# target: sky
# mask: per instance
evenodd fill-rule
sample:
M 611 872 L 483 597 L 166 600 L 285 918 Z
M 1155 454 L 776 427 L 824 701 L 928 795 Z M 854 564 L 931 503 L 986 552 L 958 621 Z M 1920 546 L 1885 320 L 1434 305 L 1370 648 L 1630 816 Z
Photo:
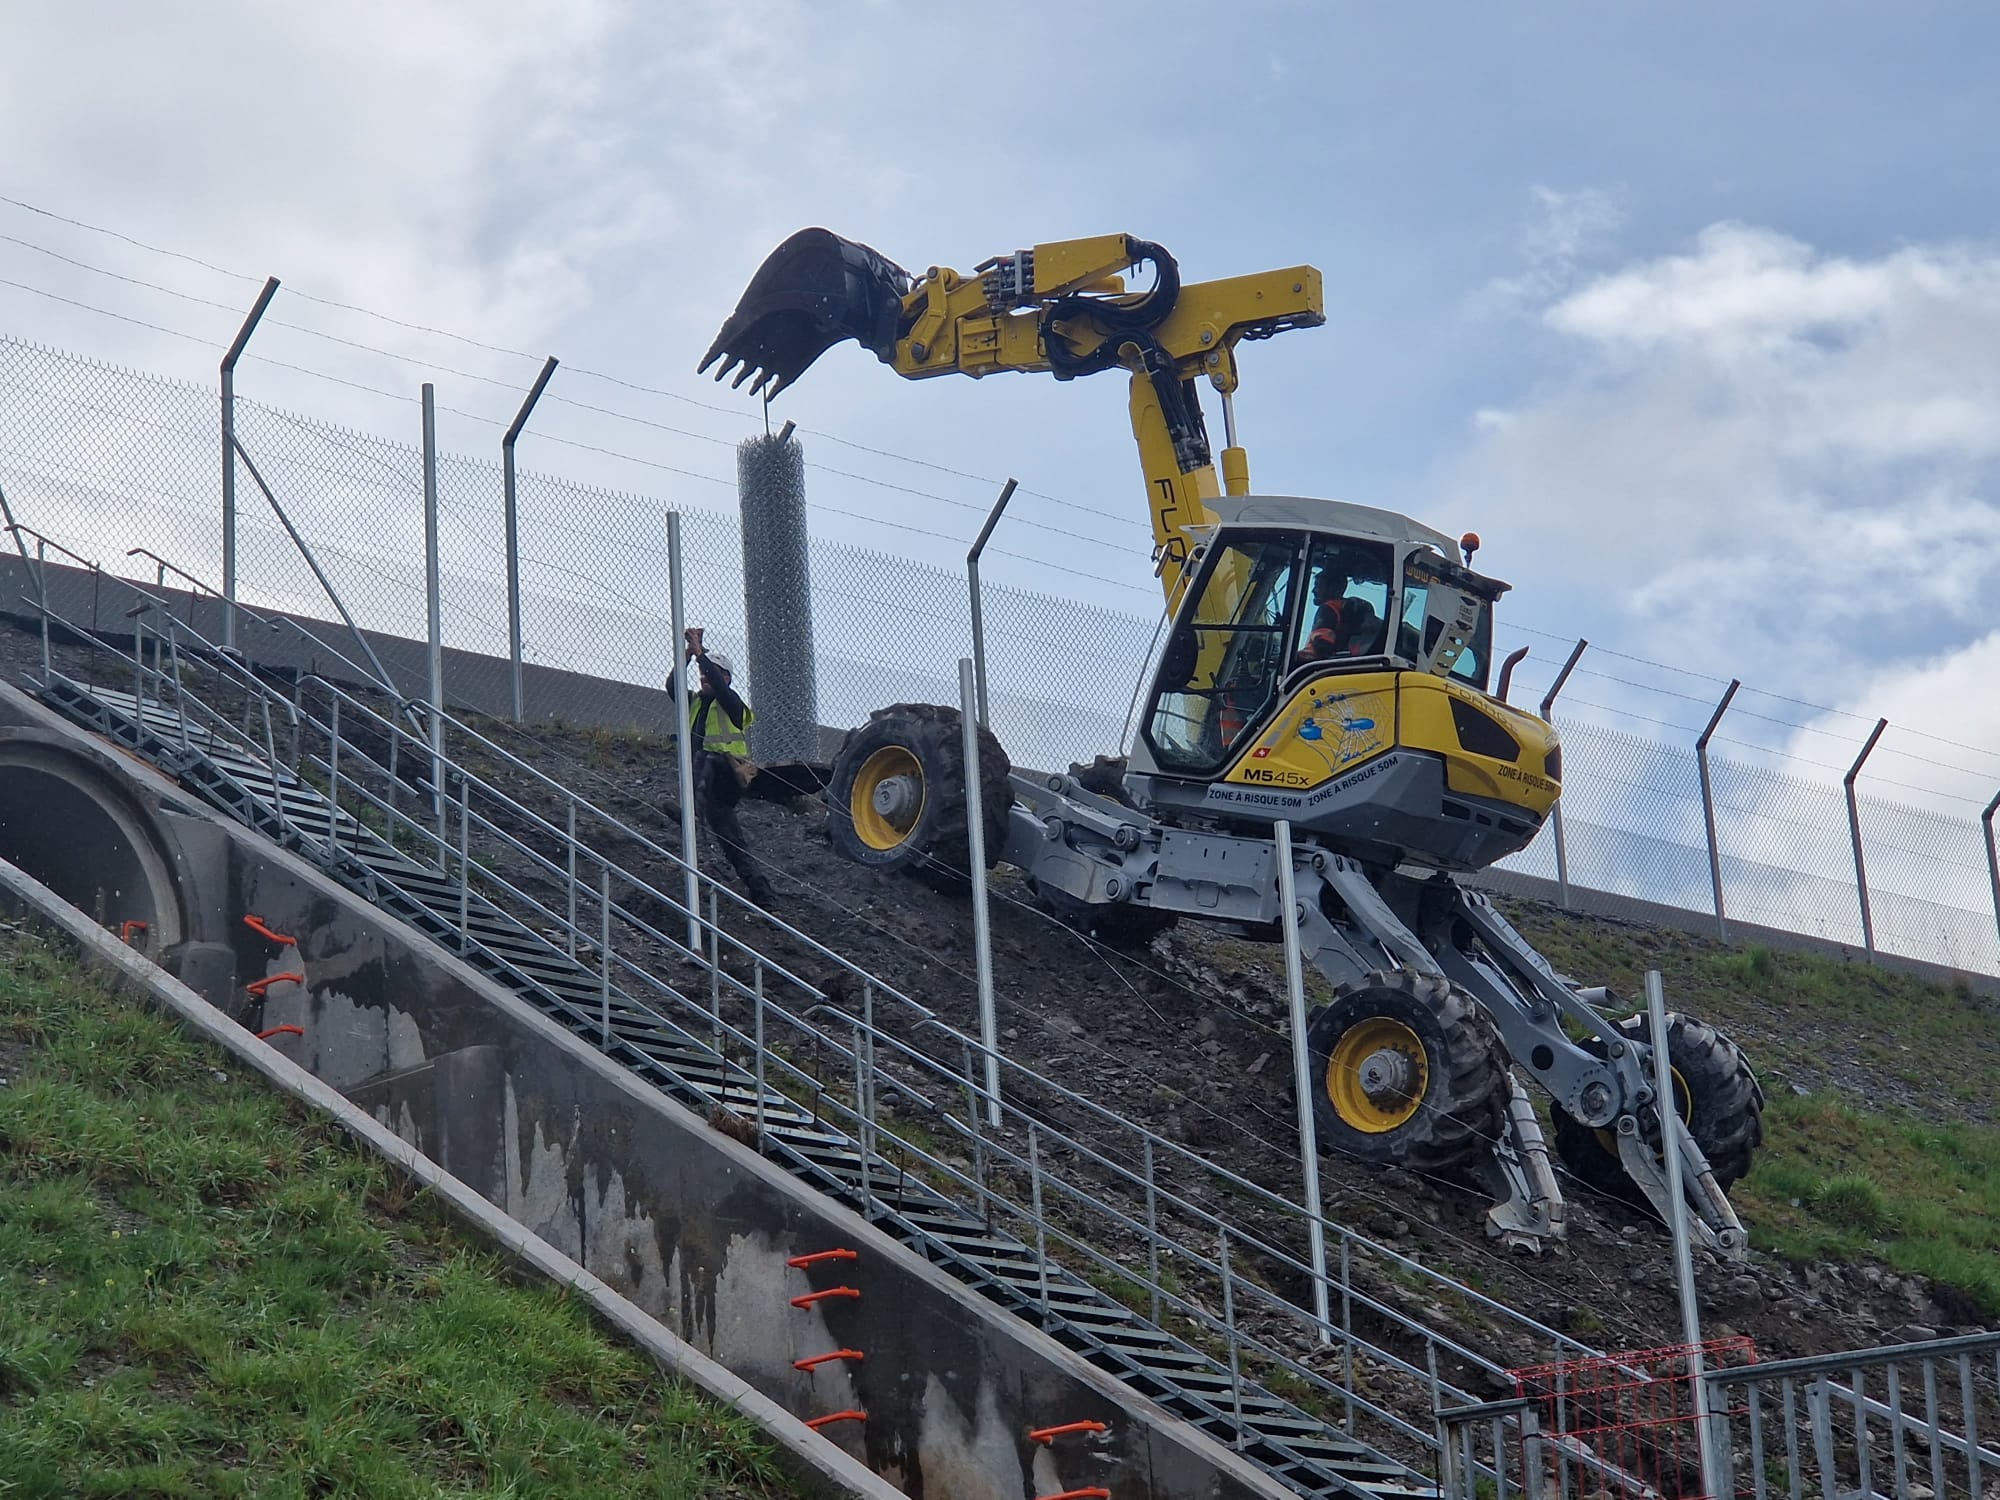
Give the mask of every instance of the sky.
M 1238 413 L 1257 489 L 1377 503 L 1486 540 L 1480 565 L 1515 584 L 1504 613 L 1537 635 L 1521 681 L 1540 691 L 1570 639 L 1685 669 L 1686 718 L 1730 676 L 1798 702 L 1775 741 L 1838 762 L 1879 713 L 1941 755 L 2000 786 L 2000 622 L 1988 604 L 2000 582 L 2000 96 L 1990 85 L 2000 14 L 1974 3 L 1418 6 L 1265 0 L 1070 11 L 763 0 L 442 0 L 315 7 L 105 2 L 13 14 L 0 66 L 0 332 L 204 383 L 265 274 L 285 283 L 239 377 L 246 393 L 372 430 L 409 425 L 409 412 L 354 385 L 408 392 L 430 378 L 451 410 L 506 421 L 546 352 L 561 357 L 557 401 L 537 414 L 522 461 L 726 507 L 730 441 L 762 427 L 760 407 L 694 377 L 694 365 L 762 257 L 793 229 L 820 223 L 913 267 L 972 264 L 1038 241 L 1122 230 L 1167 244 L 1190 280 L 1310 261 L 1325 273 L 1327 325 L 1242 348 Z M 1023 481 L 990 576 L 1151 612 L 1141 487 L 1117 377 L 900 383 L 851 345 L 832 352 L 772 410 L 805 430 L 821 533 L 948 563 L 960 555 L 1000 477 Z M 448 414 L 445 442 L 491 450 L 492 428 Z M 1635 669 L 1600 653 L 1598 695 L 1615 702 Z M 348 309 L 469 336 L 500 354 Z M 645 459 L 623 467 L 576 442 Z

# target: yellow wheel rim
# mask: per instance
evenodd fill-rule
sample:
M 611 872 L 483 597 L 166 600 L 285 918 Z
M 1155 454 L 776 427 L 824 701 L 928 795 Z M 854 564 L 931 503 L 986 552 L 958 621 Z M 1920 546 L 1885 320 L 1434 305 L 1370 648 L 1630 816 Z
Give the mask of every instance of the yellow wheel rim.
M 1427 1091 L 1429 1072 L 1427 1055 L 1420 1037 L 1403 1023 L 1387 1017 L 1372 1017 L 1358 1022 L 1340 1035 L 1331 1048 L 1323 1082 L 1327 1096 L 1343 1123 L 1371 1135 L 1390 1132 L 1409 1122 L 1418 1112 Z
M 884 746 L 868 756 L 857 772 L 850 791 L 849 810 L 856 834 L 868 847 L 887 852 L 903 844 L 922 816 L 926 794 L 922 767 L 915 755 L 904 746 Z
M 1692 1128 L 1692 1104 L 1691 1093 L 1684 1077 L 1678 1067 L 1672 1067 L 1670 1071 L 1675 1094 L 1677 1112 L 1680 1116 L 1684 1126 Z M 1608 1127 L 1600 1127 L 1594 1132 L 1602 1149 L 1615 1159 L 1619 1159 L 1620 1153 L 1616 1132 Z

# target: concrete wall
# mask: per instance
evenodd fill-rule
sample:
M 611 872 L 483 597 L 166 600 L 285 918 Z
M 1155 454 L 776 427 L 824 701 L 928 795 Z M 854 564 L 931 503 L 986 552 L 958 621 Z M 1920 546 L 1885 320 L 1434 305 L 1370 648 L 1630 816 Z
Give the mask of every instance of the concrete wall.
M 273 1044 L 549 1243 L 786 1410 L 804 1419 L 851 1407 L 868 1412 L 866 1424 L 839 1423 L 824 1434 L 910 1494 L 933 1500 L 1006 1500 L 1091 1485 L 1163 1497 L 1284 1495 L 1271 1480 L 1020 1321 L 997 1311 L 893 1240 L 649 1088 L 515 998 L 294 858 L 209 815 L 149 769 L 105 752 L 11 688 L 0 687 L 0 723 L 43 756 L 72 755 L 75 785 L 135 810 L 175 888 L 182 959 L 193 954 L 208 998 L 255 1030 L 290 1022 L 305 1030 Z M 38 878 L 58 852 L 23 806 L 19 779 L 0 775 L 0 855 Z M 1027 1441 L 1028 1429 L 1085 1419 L 1107 1422 L 1109 1433 L 1050 1449 Z M 859 1258 L 797 1271 L 786 1259 L 842 1246 Z M 792 1361 L 846 1347 L 867 1357 L 799 1373 Z M 790 1297 L 835 1284 L 862 1293 L 795 1310 Z M 259 1003 L 242 988 L 256 978 L 302 971 L 305 984 L 277 983 Z M 298 946 L 276 945 L 242 923 L 250 912 Z

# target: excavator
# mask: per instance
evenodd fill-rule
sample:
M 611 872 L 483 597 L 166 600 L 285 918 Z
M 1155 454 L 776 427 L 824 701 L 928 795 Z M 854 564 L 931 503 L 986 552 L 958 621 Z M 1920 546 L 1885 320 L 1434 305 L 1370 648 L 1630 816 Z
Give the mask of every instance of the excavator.
M 1126 755 L 1051 775 L 1014 770 L 991 732 L 979 728 L 980 816 L 988 860 L 1012 865 L 1057 916 L 1106 942 L 1146 936 L 1183 917 L 1272 938 L 1288 923 L 1333 994 L 1308 1020 L 1318 1149 L 1483 1185 L 1489 1234 L 1531 1252 L 1564 1238 L 1566 1203 L 1524 1074 L 1547 1094 L 1555 1157 L 1572 1179 L 1672 1220 L 1682 1211 L 1695 1242 L 1730 1260 L 1746 1253 L 1746 1234 L 1726 1195 L 1761 1143 L 1764 1096 L 1744 1052 L 1717 1029 L 1683 1013 L 1668 1021 L 1673 1101 L 1661 1108 L 1644 1015 L 1612 1020 L 1612 996 L 1559 974 L 1464 877 L 1527 847 L 1556 806 L 1563 770 L 1554 726 L 1509 704 L 1493 663 L 1493 609 L 1509 585 L 1472 569 L 1477 535 L 1457 539 L 1396 513 L 1327 499 L 1253 493 L 1234 415 L 1238 345 L 1325 322 L 1321 274 L 1307 265 L 1190 284 L 1160 244 L 1120 234 L 1042 244 L 979 262 L 970 276 L 937 266 L 914 276 L 875 250 L 816 227 L 794 234 L 766 259 L 698 367 L 770 401 L 834 345 L 852 338 L 906 379 L 1026 371 L 1068 380 L 1123 369 L 1153 537 L 1151 559 L 1170 616 Z M 836 847 L 849 860 L 947 883 L 969 875 L 971 818 L 958 709 L 899 703 L 848 733 L 827 785 Z M 1225 446 L 1213 451 L 1200 399 L 1203 380 L 1220 398 Z M 1283 909 L 1277 823 L 1289 825 L 1295 904 Z M 1671 1202 L 1665 1151 L 1678 1154 L 1683 1202 Z

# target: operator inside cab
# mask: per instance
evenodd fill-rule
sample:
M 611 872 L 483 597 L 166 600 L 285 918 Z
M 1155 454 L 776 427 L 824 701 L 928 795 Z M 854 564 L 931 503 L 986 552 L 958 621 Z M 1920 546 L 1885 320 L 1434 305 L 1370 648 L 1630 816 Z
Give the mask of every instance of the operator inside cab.
M 1328 660 L 1382 655 L 1386 648 L 1387 624 L 1385 613 L 1388 591 L 1386 549 L 1378 545 L 1322 543 L 1313 548 L 1311 592 L 1313 606 L 1306 638 L 1291 660 L 1293 666 Z M 1382 600 L 1379 607 L 1369 596 Z

